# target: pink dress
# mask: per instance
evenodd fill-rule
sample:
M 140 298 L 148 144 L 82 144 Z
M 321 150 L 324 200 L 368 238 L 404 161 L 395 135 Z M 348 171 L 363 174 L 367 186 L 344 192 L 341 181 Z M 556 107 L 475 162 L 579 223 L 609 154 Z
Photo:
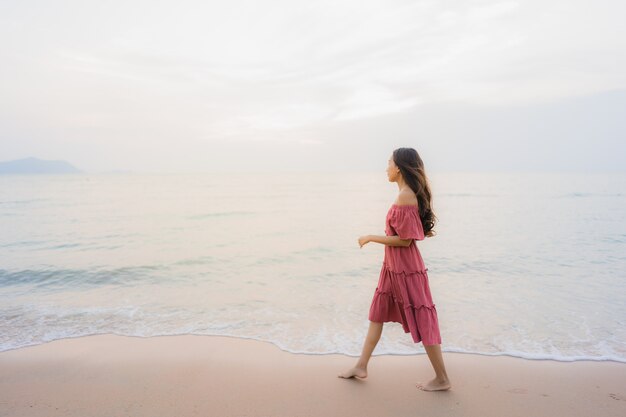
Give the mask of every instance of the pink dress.
M 385 255 L 378 282 L 369 311 L 369 320 L 375 322 L 397 322 L 402 324 L 405 333 L 411 333 L 412 338 L 415 343 L 422 341 L 423 345 L 441 344 L 441 339 L 438 322 L 437 312 L 431 296 L 427 271 L 420 253 L 414 240 L 423 240 L 425 237 L 417 205 L 400 205 L 392 204 L 387 214 L 385 232 L 387 236 L 397 235 L 403 239 L 413 239 L 408 247 L 385 245 Z

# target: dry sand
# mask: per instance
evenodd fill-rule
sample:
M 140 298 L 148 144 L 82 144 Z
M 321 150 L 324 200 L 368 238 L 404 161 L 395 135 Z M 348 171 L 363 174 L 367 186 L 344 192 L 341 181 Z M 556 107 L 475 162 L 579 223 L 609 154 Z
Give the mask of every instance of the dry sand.
M 475 416 L 479 417 L 588 416 L 626 416 L 626 363 L 589 361 L 565 362 L 521 359 L 503 356 L 488 356 L 443 352 L 452 387 L 450 391 L 424 392 L 414 386 L 419 381 L 426 382 L 434 376 L 426 354 L 399 356 L 384 355 L 371 357 L 367 379 L 341 379 L 336 375 L 354 364 L 357 358 L 341 355 L 311 355 L 286 353 L 272 344 L 255 340 L 213 336 L 165 336 L 145 338 L 110 335 L 97 335 L 57 341 L 0 353 L 0 417 L 75 416 L 86 417 L 107 416 L 284 416 L 293 417 L 316 416 Z

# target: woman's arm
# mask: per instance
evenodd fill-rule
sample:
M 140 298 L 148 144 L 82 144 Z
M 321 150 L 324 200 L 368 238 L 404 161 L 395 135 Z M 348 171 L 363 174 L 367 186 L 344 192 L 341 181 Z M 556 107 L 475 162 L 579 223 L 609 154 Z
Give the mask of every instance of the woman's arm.
M 380 243 L 389 246 L 402 246 L 406 247 L 410 245 L 413 239 L 401 239 L 396 235 L 392 236 L 370 235 L 360 236 L 359 241 L 360 248 L 367 243 L 372 242 Z

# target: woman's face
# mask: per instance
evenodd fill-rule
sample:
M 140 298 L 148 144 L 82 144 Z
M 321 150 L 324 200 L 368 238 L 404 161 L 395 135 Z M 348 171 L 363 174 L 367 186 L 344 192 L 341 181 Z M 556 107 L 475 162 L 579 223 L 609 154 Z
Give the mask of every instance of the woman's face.
M 388 161 L 388 166 L 386 170 L 389 182 L 396 182 L 397 178 L 400 174 L 399 169 L 395 163 L 392 156 L 391 156 Z

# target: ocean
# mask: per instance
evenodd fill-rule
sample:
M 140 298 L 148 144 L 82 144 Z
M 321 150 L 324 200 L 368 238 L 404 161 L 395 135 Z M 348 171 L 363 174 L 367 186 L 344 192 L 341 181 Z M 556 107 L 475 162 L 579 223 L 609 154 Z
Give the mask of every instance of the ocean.
M 385 215 L 398 193 L 397 184 L 388 182 L 383 166 L 379 172 L 288 173 L 11 175 L 0 178 L 0 352 L 59 339 L 106 333 L 142 337 L 185 334 L 231 336 L 269 341 L 287 352 L 359 356 L 368 326 L 368 313 L 385 251 L 378 242 L 359 247 L 357 238 L 367 234 L 384 235 Z M 432 296 L 438 312 L 443 351 L 564 361 L 603 360 L 626 362 L 626 173 L 485 173 L 443 172 L 430 174 L 437 236 L 416 242 L 426 264 Z M 425 353 L 421 343 L 415 344 L 399 323 L 386 323 L 374 355 Z

